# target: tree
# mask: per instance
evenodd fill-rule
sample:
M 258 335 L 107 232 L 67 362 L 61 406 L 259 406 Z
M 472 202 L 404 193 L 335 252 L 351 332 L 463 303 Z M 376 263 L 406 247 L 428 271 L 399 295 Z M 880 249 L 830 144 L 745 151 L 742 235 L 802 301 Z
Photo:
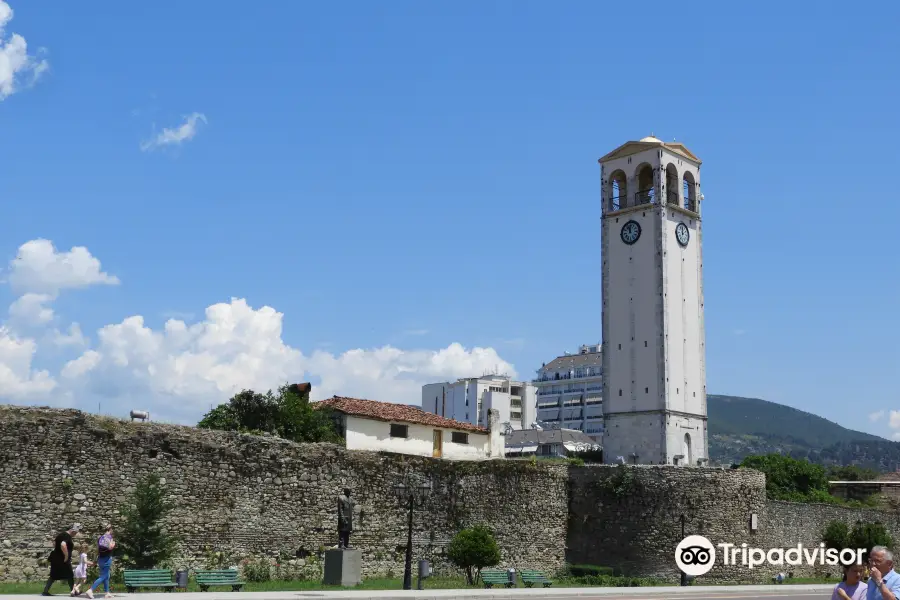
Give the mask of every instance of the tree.
M 850 532 L 848 525 L 844 522 L 840 521 L 831 521 L 827 526 L 823 535 L 822 541 L 826 544 L 826 547 L 840 550 L 845 548 L 849 548 Z
M 823 541 L 827 548 L 844 549 L 866 549 L 866 558 L 869 551 L 875 546 L 893 547 L 893 540 L 884 525 L 880 523 L 869 523 L 857 522 L 851 530 L 846 523 L 839 521 L 830 521 L 823 535 Z
M 159 476 L 153 473 L 138 483 L 129 501 L 119 509 L 125 521 L 116 547 L 121 551 L 123 561 L 126 565 L 139 569 L 151 569 L 160 565 L 172 556 L 177 540 L 163 528 L 162 522 L 166 514 L 171 510 L 171 506 L 165 499 Z
M 465 571 L 467 583 L 473 585 L 483 568 L 495 566 L 500 562 L 500 550 L 491 530 L 481 524 L 467 529 L 464 529 L 457 533 L 451 541 L 447 549 L 448 558 L 454 564 Z
M 814 501 L 827 502 L 835 500 L 829 493 L 828 479 L 822 466 L 813 464 L 806 460 L 801 460 L 778 454 L 769 454 L 762 456 L 748 456 L 742 461 L 741 466 L 755 469 L 763 472 L 766 477 L 766 484 L 767 496 L 772 499 L 804 502 Z
M 228 403 L 216 407 L 206 414 L 197 425 L 201 428 L 250 433 L 269 433 L 296 442 L 340 442 L 341 438 L 328 411 L 314 409 L 309 400 L 309 386 L 282 385 L 275 394 L 271 389 L 265 395 L 246 389 L 232 397 Z
M 866 559 L 869 552 L 874 546 L 883 546 L 887 548 L 893 548 L 893 541 L 884 525 L 880 523 L 857 523 L 850 532 L 848 548 L 857 549 L 866 549 Z
M 877 479 L 879 472 L 873 469 L 864 468 L 854 465 L 848 465 L 846 466 L 833 466 L 828 468 L 827 476 L 830 481 L 871 481 Z

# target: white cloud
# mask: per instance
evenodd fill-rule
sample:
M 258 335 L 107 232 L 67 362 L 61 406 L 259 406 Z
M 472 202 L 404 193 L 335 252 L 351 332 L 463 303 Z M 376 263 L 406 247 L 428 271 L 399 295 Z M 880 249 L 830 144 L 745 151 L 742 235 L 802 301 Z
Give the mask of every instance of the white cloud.
M 313 387 L 313 397 L 319 400 L 336 394 L 386 401 L 419 404 L 421 400 L 421 386 L 426 383 L 451 380 L 461 377 L 478 376 L 487 371 L 505 372 L 515 378 L 516 374 L 512 365 L 500 358 L 493 348 L 473 348 L 469 351 L 456 342 L 441 350 L 420 350 L 406 351 L 389 346 L 370 350 L 358 349 L 350 350 L 338 355 L 321 351 L 314 352 L 303 364 L 308 372 L 322 381 Z
M 56 382 L 46 370 L 34 370 L 31 365 L 37 349 L 37 343 L 32 339 L 18 337 L 6 327 L 0 327 L 0 397 L 7 398 L 17 401 L 26 401 L 44 397 L 56 388 Z
M 141 144 L 141 150 L 144 151 L 152 150 L 156 148 L 171 145 L 179 145 L 184 142 L 193 139 L 197 133 L 200 123 L 206 124 L 207 120 L 204 114 L 195 112 L 185 118 L 185 122 L 181 125 L 174 129 L 164 128 L 162 132 Z
M 53 301 L 54 297 L 49 294 L 43 294 L 28 292 L 21 296 L 10 305 L 9 312 L 10 318 L 15 322 L 21 323 L 25 325 L 37 325 L 49 323 L 54 317 L 54 310 L 47 305 Z
M 900 411 L 895 410 L 891 410 L 889 416 L 889 425 L 891 429 L 900 429 Z
M 78 323 L 71 323 L 66 334 L 58 330 L 54 330 L 51 338 L 54 345 L 59 347 L 76 346 L 83 346 L 87 345 L 89 341 L 83 334 Z
M 15 293 L 45 294 L 55 297 L 61 290 L 79 288 L 100 284 L 107 285 L 119 285 L 119 279 L 102 271 L 100 262 L 84 247 L 74 247 L 67 252 L 58 252 L 51 241 L 43 239 L 36 239 L 23 244 L 18 250 L 18 254 L 10 263 L 8 280 Z
M 268 305 L 254 309 L 242 298 L 209 306 L 200 322 L 189 325 L 182 320 L 171 318 L 160 328 L 153 329 L 139 314 L 100 328 L 93 345 L 76 322 L 63 331 L 50 323 L 59 320 L 48 305 L 64 290 L 96 284 L 119 284 L 119 279 L 102 271 L 100 262 L 81 246 L 61 254 L 49 240 L 35 240 L 22 245 L 9 270 L 8 283 L 22 296 L 9 308 L 13 317 L 0 330 L 0 400 L 33 403 L 68 404 L 94 411 L 99 399 L 110 414 L 123 414 L 139 405 L 170 421 L 195 422 L 210 406 L 223 402 L 242 389 L 267 390 L 289 382 L 312 381 L 315 401 L 337 394 L 395 402 L 418 404 L 423 383 L 480 375 L 489 371 L 516 375 L 515 370 L 491 348 L 465 348 L 456 342 L 440 350 L 405 350 L 390 346 L 334 353 L 316 349 L 308 355 L 286 343 L 282 336 L 284 315 Z M 48 371 L 34 368 L 34 359 L 44 345 L 57 354 L 77 349 L 81 353 L 55 368 L 58 380 Z M 20 323 L 44 328 L 40 343 L 15 331 Z
M 876 422 L 882 419 L 885 415 L 885 411 L 884 410 L 880 410 L 869 414 L 869 420 L 872 422 Z
M 34 83 L 50 67 L 46 60 L 40 60 L 29 54 L 25 38 L 15 33 L 6 38 L 6 27 L 14 16 L 12 8 L 4 0 L 0 0 L 0 100 L 3 100 L 19 90 L 24 80 L 26 86 Z
M 372 349 L 353 349 L 338 355 L 318 350 L 308 356 L 285 343 L 282 337 L 283 315 L 269 306 L 253 309 L 242 299 L 234 299 L 207 307 L 203 321 L 189 326 L 180 320 L 170 319 L 159 331 L 148 327 L 141 316 L 132 316 L 117 324 L 107 325 L 98 331 L 98 344 L 64 366 L 61 373 L 70 389 L 116 398 L 143 399 L 156 411 L 181 420 L 194 421 L 213 404 L 222 403 L 241 389 L 268 390 L 284 383 L 314 379 L 313 400 L 322 399 L 336 394 L 415 404 L 421 400 L 421 386 L 425 383 L 481 374 L 489 370 L 500 370 L 516 375 L 512 365 L 501 359 L 493 349 L 476 348 L 468 350 L 456 343 L 438 351 L 422 350 L 407 351 L 389 346 Z

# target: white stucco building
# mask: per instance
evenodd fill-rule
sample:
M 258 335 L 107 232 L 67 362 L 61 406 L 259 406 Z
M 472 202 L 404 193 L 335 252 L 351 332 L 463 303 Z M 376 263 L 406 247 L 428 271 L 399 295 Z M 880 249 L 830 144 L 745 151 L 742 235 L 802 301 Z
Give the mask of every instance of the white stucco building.
M 537 396 L 537 420 L 542 423 L 557 425 L 561 428 L 575 430 L 585 433 L 599 443 L 603 432 L 602 381 L 602 356 L 600 345 L 583 345 L 576 354 L 567 353 L 554 359 L 537 370 L 537 378 L 533 381 Z
M 485 426 L 487 422 L 487 411 L 493 409 L 498 411 L 501 425 L 508 422 L 513 429 L 529 428 L 536 420 L 536 391 L 533 383 L 515 381 L 504 375 L 487 375 L 481 377 L 460 379 L 454 382 L 446 382 L 427 384 L 422 387 L 422 409 L 431 413 L 475 425 Z
M 483 427 L 457 421 L 428 413 L 414 406 L 336 396 L 313 404 L 316 409 L 330 409 L 345 440 L 346 449 L 390 452 L 456 460 L 481 460 L 505 457 L 504 441 L 496 412 L 490 413 L 491 427 Z
M 600 159 L 602 195 L 602 338 L 604 427 L 603 442 L 604 462 L 613 463 L 621 456 L 627 463 L 703 465 L 708 457 L 703 285 L 702 281 L 700 159 L 680 143 L 665 143 L 652 136 L 637 141 L 627 142 Z

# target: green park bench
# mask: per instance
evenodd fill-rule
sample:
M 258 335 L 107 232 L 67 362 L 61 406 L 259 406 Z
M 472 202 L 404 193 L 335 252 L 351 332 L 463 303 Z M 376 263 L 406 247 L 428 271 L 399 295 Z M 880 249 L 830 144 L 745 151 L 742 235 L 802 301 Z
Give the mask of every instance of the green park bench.
M 244 584 L 238 577 L 238 572 L 233 569 L 227 569 L 223 570 L 195 570 L 195 579 L 202 592 L 206 592 L 210 587 L 217 586 L 230 586 L 233 591 L 240 591 Z
M 126 569 L 124 572 L 124 581 L 126 589 L 128 593 L 133 593 L 139 588 L 165 588 L 167 592 L 171 592 L 176 586 L 172 571 L 163 569 L 145 570 L 132 570 Z
M 481 578 L 485 588 L 490 588 L 495 585 L 508 587 L 512 587 L 514 584 L 509 579 L 508 571 L 496 570 L 481 570 Z
M 544 587 L 550 587 L 552 583 L 542 572 L 535 570 L 521 570 L 520 573 L 522 580 L 526 587 L 532 587 L 536 584 L 540 584 Z

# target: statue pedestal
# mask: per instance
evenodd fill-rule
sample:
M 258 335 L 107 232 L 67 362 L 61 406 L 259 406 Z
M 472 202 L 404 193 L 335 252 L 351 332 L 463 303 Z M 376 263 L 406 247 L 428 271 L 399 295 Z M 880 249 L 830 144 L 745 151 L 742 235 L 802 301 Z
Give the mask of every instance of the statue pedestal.
M 355 586 L 361 582 L 361 551 L 351 548 L 349 549 L 332 549 L 326 550 L 324 560 L 324 585 Z

